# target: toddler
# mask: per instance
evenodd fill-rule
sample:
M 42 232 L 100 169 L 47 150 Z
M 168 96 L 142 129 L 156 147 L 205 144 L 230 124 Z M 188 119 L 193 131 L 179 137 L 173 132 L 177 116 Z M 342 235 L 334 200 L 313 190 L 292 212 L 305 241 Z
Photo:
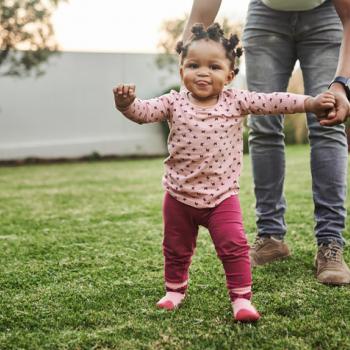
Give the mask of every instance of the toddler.
M 235 68 L 235 58 L 241 55 L 241 49 L 237 48 L 238 38 L 234 35 L 226 38 L 218 24 L 213 24 L 206 30 L 202 24 L 196 24 L 192 29 L 192 36 L 187 43 L 178 42 L 177 51 L 180 55 L 180 73 L 184 88 L 179 92 L 174 91 L 154 99 L 140 100 L 135 97 L 135 86 L 130 84 L 122 84 L 113 89 L 116 108 L 128 118 L 140 124 L 167 120 L 170 128 L 168 143 L 169 156 L 165 161 L 165 174 L 163 178 L 165 193 L 163 207 L 164 229 L 163 249 L 165 260 L 164 270 L 166 295 L 157 302 L 158 307 L 170 310 L 177 308 L 185 298 L 189 277 L 188 272 L 192 256 L 194 252 L 199 225 L 208 228 L 217 253 L 222 262 L 225 271 L 227 287 L 233 308 L 235 321 L 254 322 L 261 317 L 251 302 L 251 290 L 252 282 L 247 240 L 243 228 L 241 211 L 238 197 L 239 187 L 238 182 L 242 165 L 243 148 L 242 141 L 244 116 L 250 113 L 261 114 L 312 112 L 319 114 L 334 107 L 335 101 L 333 94 L 324 93 L 314 97 L 279 92 L 266 94 L 226 88 L 238 72 Z

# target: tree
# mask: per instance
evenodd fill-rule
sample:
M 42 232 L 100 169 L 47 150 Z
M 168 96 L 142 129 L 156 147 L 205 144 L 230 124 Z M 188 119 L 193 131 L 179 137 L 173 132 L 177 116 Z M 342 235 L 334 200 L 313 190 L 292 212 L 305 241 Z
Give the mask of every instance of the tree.
M 184 17 L 176 19 L 172 19 L 164 21 L 161 27 L 161 38 L 158 44 L 158 46 L 161 52 L 156 58 L 156 62 L 159 68 L 163 69 L 165 68 L 172 72 L 178 64 L 178 59 L 176 55 L 174 55 L 175 51 L 176 44 L 181 38 L 182 33 L 185 25 L 187 21 L 188 16 L 184 16 Z M 242 31 L 243 26 L 243 22 L 230 22 L 225 16 L 220 22 L 221 25 L 225 34 L 237 34 L 240 39 Z
M 42 64 L 48 60 L 50 56 L 57 54 L 58 47 L 54 37 L 54 33 L 51 21 L 51 17 L 53 12 L 60 2 L 65 0 L 0 0 L 0 76 L 27 76 L 33 70 L 37 76 L 43 73 Z

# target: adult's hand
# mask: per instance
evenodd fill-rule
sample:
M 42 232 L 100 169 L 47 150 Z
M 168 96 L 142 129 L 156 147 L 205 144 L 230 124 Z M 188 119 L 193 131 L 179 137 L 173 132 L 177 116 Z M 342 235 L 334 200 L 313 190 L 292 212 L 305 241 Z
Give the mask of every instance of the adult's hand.
M 221 2 L 223 0 L 193 0 L 192 8 L 182 36 L 182 41 L 185 42 L 190 38 L 191 34 L 191 30 L 192 26 L 196 23 L 203 23 L 205 27 L 207 27 L 212 24 L 220 8 Z
M 345 92 L 342 86 L 336 86 L 340 84 L 333 84 L 329 89 L 333 94 L 335 98 L 336 102 L 335 103 L 335 107 L 329 112 L 327 116 L 318 116 L 321 126 L 331 126 L 340 124 L 345 122 L 350 115 L 350 104 L 345 94 Z

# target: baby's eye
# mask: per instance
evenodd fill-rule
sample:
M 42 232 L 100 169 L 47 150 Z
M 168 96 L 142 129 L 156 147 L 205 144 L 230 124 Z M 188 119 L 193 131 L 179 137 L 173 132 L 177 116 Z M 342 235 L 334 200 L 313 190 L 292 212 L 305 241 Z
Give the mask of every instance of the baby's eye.
M 221 69 L 221 66 L 214 64 L 215 65 L 211 65 L 210 68 L 213 70 L 217 70 Z
M 198 68 L 198 64 L 194 63 L 190 63 L 186 66 L 191 69 L 195 69 Z

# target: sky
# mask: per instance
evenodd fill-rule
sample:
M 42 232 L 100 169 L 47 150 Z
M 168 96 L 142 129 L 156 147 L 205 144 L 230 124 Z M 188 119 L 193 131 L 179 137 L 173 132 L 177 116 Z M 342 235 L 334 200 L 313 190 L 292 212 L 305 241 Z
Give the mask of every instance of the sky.
M 160 30 L 162 22 L 166 20 L 180 18 L 191 11 L 192 0 L 108 0 L 69 0 L 69 3 L 61 3 L 52 18 L 56 38 L 62 50 L 67 51 L 112 52 L 139 52 L 152 53 L 157 52 L 157 44 L 160 38 Z M 224 16 L 233 21 L 244 21 L 249 0 L 223 0 L 217 19 Z

